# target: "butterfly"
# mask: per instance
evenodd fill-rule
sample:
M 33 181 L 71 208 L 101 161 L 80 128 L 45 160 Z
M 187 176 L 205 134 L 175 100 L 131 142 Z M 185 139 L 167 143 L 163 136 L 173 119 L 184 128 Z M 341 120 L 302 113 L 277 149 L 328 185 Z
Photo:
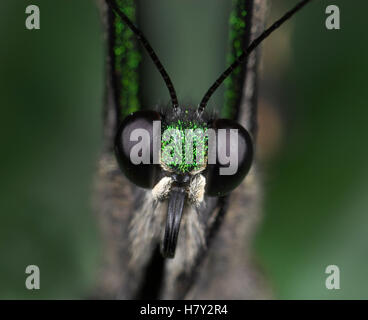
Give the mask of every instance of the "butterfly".
M 239 98 L 242 88 L 236 81 L 246 76 L 245 63 L 258 46 L 275 30 L 312 0 L 304 0 L 300 2 L 251 42 L 247 41 L 246 46 L 242 52 L 236 51 L 232 63 L 213 83 L 195 108 L 178 101 L 176 91 L 171 79 L 151 45 L 142 32 L 127 15 L 134 16 L 134 2 L 118 0 L 106 0 L 108 10 L 110 41 L 110 89 L 109 104 L 114 106 L 105 116 L 107 120 L 113 114 L 114 126 L 108 126 L 107 138 L 115 154 L 115 161 L 126 178 L 132 183 L 135 196 L 134 205 L 129 217 L 124 220 L 124 232 L 128 233 L 128 239 L 122 254 L 129 261 L 130 275 L 144 284 L 144 289 L 135 286 L 134 290 L 142 292 L 153 286 L 160 287 L 162 278 L 166 278 L 167 287 L 176 294 L 166 293 L 167 297 L 182 297 L 188 292 L 190 284 L 189 278 L 194 276 L 196 267 L 202 261 L 211 242 L 219 227 L 229 204 L 229 194 L 240 185 L 247 175 L 251 175 L 254 150 L 255 122 L 255 112 L 248 118 L 247 129 L 241 119 L 244 115 Z M 134 51 L 133 36 L 137 39 L 147 52 L 160 74 L 168 90 L 170 101 L 169 105 L 150 110 L 139 110 L 138 82 L 137 78 L 139 54 Z M 228 118 L 222 118 L 205 110 L 212 96 L 224 81 L 230 77 L 237 86 L 229 103 L 231 107 Z M 246 8 L 242 7 L 238 12 L 239 21 L 246 21 Z M 158 270 L 156 282 L 144 270 Z

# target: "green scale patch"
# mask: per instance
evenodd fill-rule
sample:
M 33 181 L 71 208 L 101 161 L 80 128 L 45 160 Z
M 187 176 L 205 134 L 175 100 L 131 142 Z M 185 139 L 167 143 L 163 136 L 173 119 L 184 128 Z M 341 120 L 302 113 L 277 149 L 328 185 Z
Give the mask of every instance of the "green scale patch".
M 193 121 L 177 120 L 176 122 L 164 126 L 161 141 L 161 163 L 179 173 L 188 173 L 199 169 L 204 165 L 207 157 L 208 145 L 207 127 L 204 126 Z
M 136 37 L 133 33 L 118 16 L 116 16 L 114 26 L 115 37 L 114 50 L 115 66 L 116 70 L 114 70 L 118 78 L 119 96 L 119 104 L 121 108 L 122 115 L 125 116 L 140 109 L 139 92 L 139 67 L 141 60 L 141 54 L 137 46 L 137 42 Z M 120 9 L 135 23 L 136 21 L 136 6 L 134 0 L 115 0 Z
M 242 54 L 248 43 L 247 42 L 246 32 L 250 25 L 247 25 L 246 21 L 249 14 L 247 9 L 249 4 L 249 0 L 233 0 L 229 21 L 229 47 L 227 59 L 228 66 L 230 65 Z M 237 107 L 240 103 L 244 80 L 244 76 L 245 64 L 236 68 L 230 76 L 224 82 L 226 90 L 225 91 L 225 99 L 224 106 L 222 110 L 222 115 L 224 118 L 235 119 L 237 115 L 236 113 Z

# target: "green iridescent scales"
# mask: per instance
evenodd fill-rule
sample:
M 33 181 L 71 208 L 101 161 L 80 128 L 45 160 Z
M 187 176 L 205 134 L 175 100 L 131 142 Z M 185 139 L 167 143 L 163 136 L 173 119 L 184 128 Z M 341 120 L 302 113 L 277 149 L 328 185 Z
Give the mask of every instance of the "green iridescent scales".
M 190 172 L 201 167 L 207 155 L 208 145 L 208 138 L 206 134 L 207 128 L 192 121 L 186 121 L 178 120 L 178 121 L 164 127 L 164 132 L 167 130 L 173 130 L 178 135 L 172 134 L 169 141 L 161 140 L 161 161 L 167 166 L 179 172 L 184 173 Z M 185 147 L 188 143 L 188 138 L 191 143 L 193 148 L 192 151 L 192 159 L 187 159 Z M 201 152 L 198 158 L 197 156 L 197 152 Z
M 228 65 L 234 62 L 237 57 L 241 55 L 246 45 L 246 29 L 248 26 L 246 25 L 247 7 L 249 0 L 233 0 L 232 8 L 229 20 L 229 52 L 227 58 Z M 244 66 L 239 66 L 225 81 L 225 99 L 224 106 L 221 111 L 221 116 L 225 118 L 235 119 L 236 115 L 237 106 L 239 102 L 243 88 L 243 81 L 244 74 L 243 70 Z
M 141 59 L 141 55 L 138 49 L 135 35 L 133 33 L 118 16 L 116 16 L 114 25 L 115 37 L 114 49 L 115 67 L 115 72 L 118 76 L 119 103 L 123 117 L 131 113 L 140 109 L 139 90 L 139 66 Z M 117 4 L 126 15 L 134 22 L 136 21 L 136 6 L 134 0 L 115 0 Z

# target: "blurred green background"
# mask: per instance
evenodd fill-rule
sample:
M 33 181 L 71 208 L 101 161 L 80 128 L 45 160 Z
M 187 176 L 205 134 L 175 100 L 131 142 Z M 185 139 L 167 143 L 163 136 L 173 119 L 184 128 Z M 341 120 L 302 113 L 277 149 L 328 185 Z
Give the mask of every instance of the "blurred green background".
M 260 86 L 260 160 L 265 188 L 264 219 L 255 242 L 255 255 L 274 288 L 275 298 L 292 299 L 311 299 L 368 298 L 368 245 L 366 239 L 368 228 L 368 157 L 366 121 L 368 117 L 366 79 L 368 72 L 368 43 L 364 37 L 368 3 L 363 1 L 316 0 L 265 43 Z M 101 254 L 98 230 L 91 206 L 93 178 L 101 145 L 105 50 L 99 13 L 93 0 L 2 0 L 0 4 L 0 104 L 1 108 L 0 223 L 0 298 L 85 298 L 94 283 Z M 157 0 L 155 8 L 141 0 L 148 7 L 141 14 L 142 26 L 179 88 L 179 96 L 193 99 L 194 104 L 225 65 L 226 33 L 222 31 L 229 8 L 219 2 L 211 7 L 194 1 L 172 0 L 170 11 L 166 0 Z M 341 12 L 341 31 L 328 31 L 325 27 L 325 7 L 330 4 L 339 5 Z M 27 291 L 24 286 L 26 265 L 37 264 L 41 270 L 41 290 Z M 25 28 L 25 7 L 30 4 L 39 4 L 41 12 L 41 30 L 30 31 Z M 341 274 L 341 290 L 326 290 L 324 269 L 330 264 L 339 265 Z M 279 16 L 296 1 L 272 1 L 269 22 Z M 167 102 L 167 94 L 161 85 L 162 93 L 147 93 L 145 103 Z M 173 18 L 169 12 L 181 17 L 182 32 L 172 29 L 165 33 Z M 153 72 L 143 85 L 162 83 Z M 221 92 L 213 104 L 221 104 Z M 213 20 L 219 21 L 213 34 Z

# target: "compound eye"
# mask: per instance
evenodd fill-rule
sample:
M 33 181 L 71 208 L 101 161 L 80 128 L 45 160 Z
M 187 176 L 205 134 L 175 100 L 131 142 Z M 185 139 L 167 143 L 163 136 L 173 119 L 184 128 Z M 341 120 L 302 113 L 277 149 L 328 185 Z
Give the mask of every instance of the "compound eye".
M 253 145 L 251 137 L 247 130 L 235 121 L 227 119 L 216 119 L 212 125 L 216 139 L 215 145 L 209 139 L 209 154 L 206 179 L 206 194 L 210 196 L 223 196 L 235 189 L 242 181 L 250 169 L 253 157 Z
M 159 172 L 159 166 L 154 163 L 154 150 L 158 149 L 153 147 L 155 143 L 159 149 L 160 145 L 159 135 L 161 128 L 160 121 L 161 117 L 159 113 L 154 111 L 137 111 L 127 116 L 123 121 L 119 127 L 115 139 L 115 152 L 117 160 L 121 169 L 128 179 L 139 187 L 146 188 L 152 188 L 157 181 L 157 177 Z

